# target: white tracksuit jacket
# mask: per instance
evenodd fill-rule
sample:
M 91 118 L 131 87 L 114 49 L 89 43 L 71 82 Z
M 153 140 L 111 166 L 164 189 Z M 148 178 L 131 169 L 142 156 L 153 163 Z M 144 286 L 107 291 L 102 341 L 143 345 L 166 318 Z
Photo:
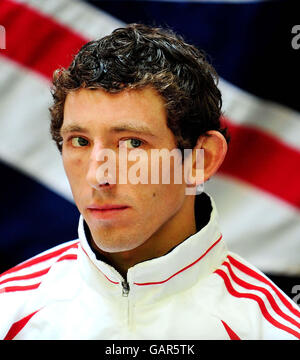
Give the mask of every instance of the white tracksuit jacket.
M 300 339 L 300 308 L 256 268 L 237 255 L 228 251 L 217 223 L 217 212 L 212 201 L 213 207 L 209 223 L 197 233 L 187 239 L 164 256 L 140 263 L 129 269 L 126 282 L 114 268 L 96 258 L 86 239 L 82 217 L 79 223 L 79 239 L 55 247 L 5 272 L 0 278 L 0 339 L 123 339 L 180 340 L 191 339 Z

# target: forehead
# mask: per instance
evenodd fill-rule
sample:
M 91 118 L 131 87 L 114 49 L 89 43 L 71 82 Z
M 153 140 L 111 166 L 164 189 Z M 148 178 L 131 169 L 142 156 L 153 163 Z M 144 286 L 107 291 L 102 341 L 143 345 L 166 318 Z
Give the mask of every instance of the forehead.
M 95 128 L 99 127 L 107 129 L 118 126 L 138 127 L 148 129 L 157 134 L 165 134 L 171 132 L 167 125 L 167 116 L 164 101 L 153 88 L 147 88 L 139 90 L 125 90 L 119 93 L 109 93 L 101 89 L 82 89 L 69 93 L 67 96 L 64 109 L 64 116 L 63 129 L 67 126 L 77 126 L 90 128 Z

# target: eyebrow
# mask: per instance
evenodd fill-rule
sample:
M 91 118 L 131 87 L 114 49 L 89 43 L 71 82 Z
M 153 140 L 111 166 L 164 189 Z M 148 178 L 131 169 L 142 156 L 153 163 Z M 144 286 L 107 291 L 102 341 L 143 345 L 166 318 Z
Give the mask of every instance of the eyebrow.
M 116 133 L 129 132 L 133 132 L 150 136 L 154 137 L 155 136 L 147 126 L 131 124 L 123 124 L 125 125 L 120 125 L 111 127 L 109 130 L 112 132 Z M 78 132 L 87 133 L 90 131 L 89 130 L 85 128 L 78 125 L 70 124 L 72 125 L 67 125 L 62 127 L 60 132 L 62 136 L 63 135 L 67 133 L 71 133 Z
M 153 137 L 155 136 L 148 127 L 140 125 L 126 124 L 118 126 L 116 126 L 112 127 L 111 130 L 112 131 L 116 133 L 127 132 L 133 132 L 151 136 Z
M 60 129 L 60 134 L 63 135 L 67 133 L 80 132 L 87 133 L 88 131 L 88 130 L 80 126 L 76 125 L 68 125 L 66 126 L 62 126 L 61 131 Z

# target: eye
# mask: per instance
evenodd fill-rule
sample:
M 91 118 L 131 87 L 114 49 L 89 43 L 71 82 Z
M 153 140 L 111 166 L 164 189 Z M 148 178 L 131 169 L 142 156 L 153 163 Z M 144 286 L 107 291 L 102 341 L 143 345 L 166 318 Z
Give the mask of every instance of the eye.
M 89 143 L 87 139 L 86 141 L 86 139 L 79 136 L 77 137 L 73 137 L 71 140 L 72 145 L 75 147 L 83 147 L 88 145 Z
M 124 140 L 122 141 L 124 144 L 126 148 L 131 149 L 140 147 L 143 143 L 141 140 L 135 138 L 131 138 L 131 139 Z

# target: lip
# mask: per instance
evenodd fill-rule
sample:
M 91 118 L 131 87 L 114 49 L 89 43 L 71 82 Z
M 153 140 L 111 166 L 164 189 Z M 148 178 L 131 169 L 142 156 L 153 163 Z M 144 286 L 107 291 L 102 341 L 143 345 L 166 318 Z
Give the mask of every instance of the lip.
M 127 206 L 129 205 L 121 204 L 105 204 L 100 206 L 98 205 L 91 205 L 87 207 L 87 209 L 92 216 L 97 219 L 103 219 L 103 220 L 117 217 L 122 214 L 131 207 Z

